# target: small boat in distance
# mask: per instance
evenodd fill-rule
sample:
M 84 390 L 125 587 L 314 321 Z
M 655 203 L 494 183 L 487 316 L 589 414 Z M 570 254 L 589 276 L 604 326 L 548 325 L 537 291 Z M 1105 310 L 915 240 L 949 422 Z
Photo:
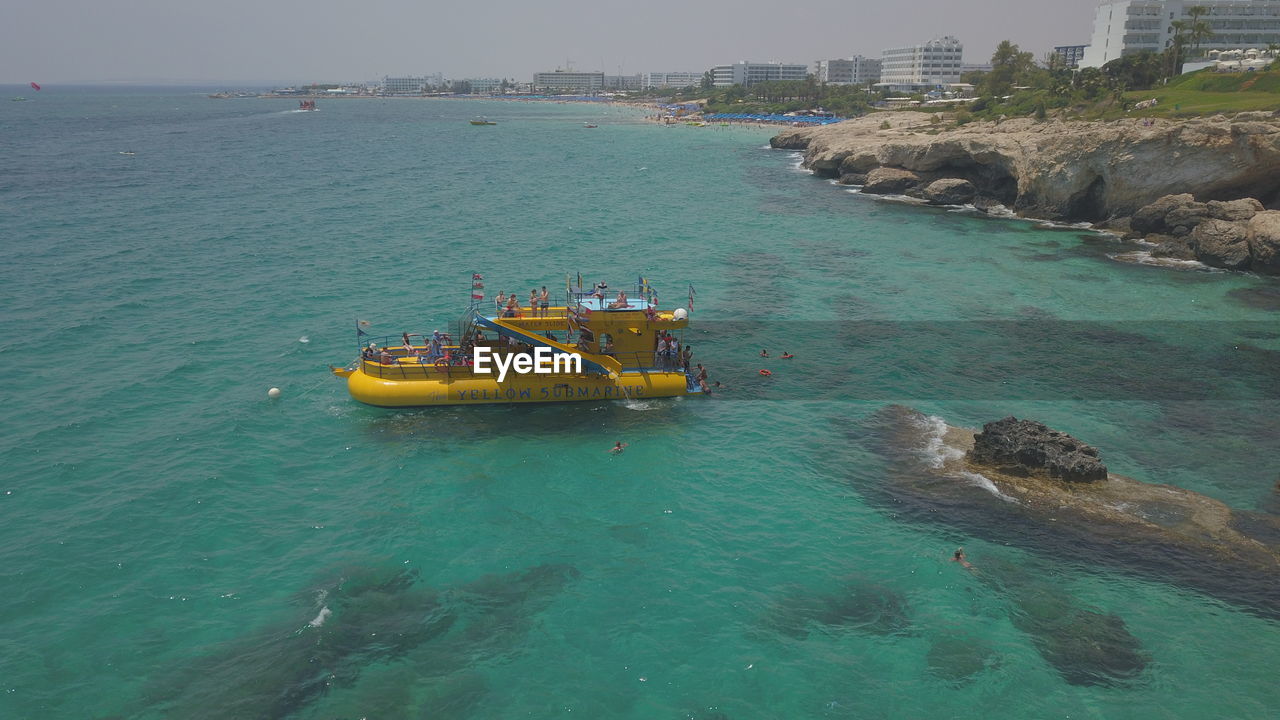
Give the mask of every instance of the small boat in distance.
M 298 109 L 304 111 L 313 111 L 317 110 L 316 104 L 316 100 L 300 100 Z
M 28 99 L 22 96 L 16 96 L 11 98 L 11 101 L 17 102 L 26 101 Z
M 598 126 L 597 124 L 588 122 L 583 122 L 584 128 L 597 128 Z
M 470 121 L 470 124 L 474 126 L 491 125 L 497 125 L 497 121 L 491 121 L 484 117 L 478 117 Z

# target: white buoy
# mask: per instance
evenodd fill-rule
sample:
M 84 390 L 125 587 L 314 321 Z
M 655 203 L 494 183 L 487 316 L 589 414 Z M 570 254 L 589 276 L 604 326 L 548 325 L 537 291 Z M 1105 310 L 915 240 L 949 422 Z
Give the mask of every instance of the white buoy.
M 282 391 L 277 387 L 273 387 L 268 390 L 267 394 L 269 398 L 274 399 L 279 397 Z

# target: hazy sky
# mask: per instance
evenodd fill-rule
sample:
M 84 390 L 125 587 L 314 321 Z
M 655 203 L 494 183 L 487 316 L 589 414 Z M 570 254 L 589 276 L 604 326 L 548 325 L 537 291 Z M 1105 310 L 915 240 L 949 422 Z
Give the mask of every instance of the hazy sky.
M 1095 0 L 801 0 L 797 2 L 750 0 L 531 0 L 454 0 L 450 2 L 395 0 L 209 0 L 4 0 L 0 7 L 0 82 L 184 81 L 235 84 L 284 84 L 377 79 L 385 75 L 417 75 L 439 72 L 451 78 L 494 76 L 530 80 L 533 71 L 552 70 L 572 60 L 574 69 L 630 73 L 653 71 L 702 71 L 713 65 L 741 60 L 807 62 L 859 53 L 878 57 L 880 50 L 952 33 L 964 43 L 966 62 L 986 62 L 998 41 L 1008 38 L 1040 57 L 1054 45 L 1088 43 Z

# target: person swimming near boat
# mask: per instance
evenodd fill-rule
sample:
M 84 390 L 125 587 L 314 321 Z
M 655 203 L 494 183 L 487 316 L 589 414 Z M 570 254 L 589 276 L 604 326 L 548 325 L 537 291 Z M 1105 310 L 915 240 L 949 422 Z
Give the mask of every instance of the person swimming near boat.
M 784 352 L 781 356 L 782 359 L 791 359 L 795 357 L 794 355 L 787 352 Z
M 704 394 L 710 394 L 711 390 L 707 381 L 707 370 L 700 363 L 696 365 L 697 369 L 696 379 L 701 389 Z
M 955 550 L 951 559 L 952 562 L 956 562 L 966 569 L 973 569 L 973 565 L 967 561 L 966 556 L 962 547 Z
M 621 453 L 630 444 L 622 443 L 621 441 L 617 441 L 613 447 L 608 450 L 609 453 L 616 455 Z
M 759 357 L 764 358 L 768 358 L 770 357 L 768 353 L 767 349 L 762 349 L 760 352 Z

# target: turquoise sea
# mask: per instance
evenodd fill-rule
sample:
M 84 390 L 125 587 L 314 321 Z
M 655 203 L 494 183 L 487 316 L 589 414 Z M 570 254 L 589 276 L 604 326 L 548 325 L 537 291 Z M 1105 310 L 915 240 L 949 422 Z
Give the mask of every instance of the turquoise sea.
M 1169 580 L 1162 557 L 1116 562 L 1051 534 L 1004 529 L 962 510 L 900 511 L 886 482 L 890 456 L 929 448 L 886 448 L 875 419 L 896 402 L 968 428 L 1009 415 L 1036 418 L 1098 447 L 1113 472 L 1191 489 L 1241 509 L 1275 512 L 1280 438 L 1280 284 L 1250 275 L 1150 267 L 1111 259 L 1129 248 L 1096 233 L 871 200 L 798 170 L 793 153 L 767 150 L 767 130 L 647 125 L 638 110 L 601 106 L 429 100 L 321 100 L 318 113 L 295 112 L 296 100 L 210 99 L 192 90 L 48 87 L 25 102 L 0 102 L 0 301 L 0 382 L 0 718 L 57 718 L 1270 718 L 1280 704 L 1278 611 Z M 645 275 L 669 307 L 697 288 L 688 342 L 726 392 L 679 399 L 390 411 L 356 405 L 326 367 L 352 359 L 356 317 L 378 335 L 442 329 L 464 310 L 471 272 L 484 273 L 489 292 L 561 287 L 576 272 L 617 285 Z M 1079 647 L 1052 608 L 1082 608 L 1144 660 L 1120 673 L 1094 672 L 1108 648 Z M 961 544 L 979 571 L 969 574 L 947 558 Z M 476 114 L 500 124 L 472 128 Z

